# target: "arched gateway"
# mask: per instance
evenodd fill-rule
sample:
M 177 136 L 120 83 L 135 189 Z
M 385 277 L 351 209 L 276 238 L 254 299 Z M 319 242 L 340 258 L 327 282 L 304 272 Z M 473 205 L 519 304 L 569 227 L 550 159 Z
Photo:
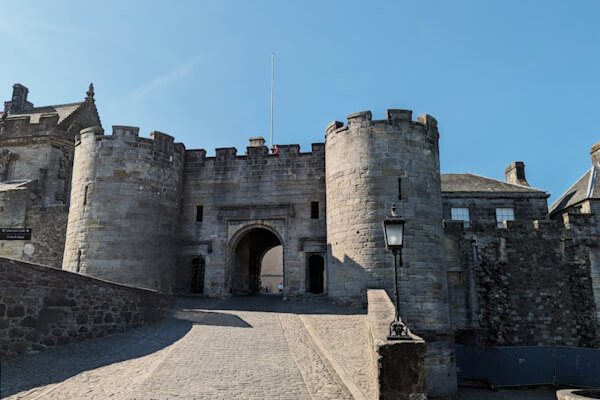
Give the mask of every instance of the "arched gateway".
M 264 282 L 261 286 L 261 265 L 263 258 L 268 251 L 283 244 L 277 234 L 270 230 L 264 227 L 254 227 L 239 233 L 239 238 L 232 243 L 232 260 L 231 291 L 233 295 L 237 295 L 258 294 L 264 291 Z M 283 269 L 281 266 L 281 284 L 283 284 Z

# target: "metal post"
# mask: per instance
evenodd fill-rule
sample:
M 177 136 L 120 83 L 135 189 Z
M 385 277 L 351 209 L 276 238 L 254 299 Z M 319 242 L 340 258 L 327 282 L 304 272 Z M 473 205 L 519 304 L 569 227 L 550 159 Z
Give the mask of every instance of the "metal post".
M 397 253 L 400 253 L 400 266 L 402 269 L 402 250 L 401 248 L 397 250 L 393 250 L 394 260 L 394 284 L 395 317 L 390 325 L 390 329 L 389 334 L 387 337 L 388 340 L 412 340 L 408 329 L 406 325 L 401 321 L 399 311 L 399 301 L 398 278 L 398 270 Z
M 397 323 L 400 319 L 399 314 L 399 300 L 398 281 L 397 260 L 397 256 L 398 250 L 394 250 L 393 252 L 394 260 L 394 284 L 395 282 L 394 290 L 395 312 L 395 320 Z

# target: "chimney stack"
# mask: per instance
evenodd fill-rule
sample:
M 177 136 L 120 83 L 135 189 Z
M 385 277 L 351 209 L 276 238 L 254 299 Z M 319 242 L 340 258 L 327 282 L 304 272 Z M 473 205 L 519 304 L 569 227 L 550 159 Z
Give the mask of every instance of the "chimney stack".
M 7 110 L 9 114 L 17 113 L 26 109 L 27 103 L 28 89 L 24 86 L 18 83 L 13 85 L 13 91 L 12 98 L 10 102 L 5 102 L 5 113 Z
M 517 161 L 510 164 L 505 170 L 506 182 L 530 187 L 525 177 L 525 167 L 524 163 L 520 161 Z
M 250 144 L 249 147 L 264 147 L 265 145 L 265 140 L 263 137 L 258 136 L 249 138 L 249 139 Z

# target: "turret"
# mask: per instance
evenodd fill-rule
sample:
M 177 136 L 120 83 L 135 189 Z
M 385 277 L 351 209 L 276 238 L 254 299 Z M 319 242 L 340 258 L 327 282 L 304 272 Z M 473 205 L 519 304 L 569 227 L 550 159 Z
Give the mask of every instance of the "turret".
M 184 146 L 173 142 L 173 137 L 160 132 L 152 132 L 150 139 L 138 137 L 138 127 L 114 126 L 112 135 L 104 135 L 100 126 L 82 130 L 75 147 L 71 200 L 63 265 L 63 269 L 116 282 L 169 292 L 171 287 L 171 275 L 175 268 L 177 227 L 181 203 L 183 179 Z
M 326 131 L 326 174 L 328 269 L 328 294 L 339 299 L 363 296 L 367 288 L 385 288 L 391 295 L 394 284 L 394 267 L 392 254 L 386 250 L 382 228 L 382 220 L 390 214 L 392 204 L 396 205 L 399 214 L 406 220 L 403 256 L 405 269 L 400 277 L 400 308 L 402 317 L 417 334 L 426 337 L 428 344 L 427 361 L 427 382 L 430 395 L 443 396 L 454 394 L 456 387 L 453 356 L 453 342 L 450 327 L 446 278 L 443 256 L 444 250 L 437 120 L 428 115 L 419 116 L 417 121 L 412 121 L 412 110 L 388 110 L 384 120 L 372 120 L 372 112 L 366 111 L 347 115 L 347 125 L 337 121 L 330 124 Z

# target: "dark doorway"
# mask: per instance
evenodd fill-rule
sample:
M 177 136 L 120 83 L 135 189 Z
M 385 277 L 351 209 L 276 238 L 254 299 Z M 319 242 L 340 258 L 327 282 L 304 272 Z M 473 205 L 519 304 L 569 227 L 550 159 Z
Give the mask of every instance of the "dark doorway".
M 203 256 L 197 256 L 192 259 L 191 266 L 191 285 L 190 289 L 191 293 L 198 294 L 202 294 L 204 287 L 205 264 L 205 260 Z
M 254 228 L 246 233 L 239 241 L 234 250 L 234 256 L 232 272 L 231 288 L 234 295 L 258 294 L 261 292 L 260 278 L 261 272 L 261 262 L 266 252 L 271 249 L 282 244 L 276 235 L 267 229 L 261 228 Z
M 308 262 L 308 286 L 309 292 L 317 294 L 323 293 L 324 289 L 324 260 L 322 256 L 318 255 L 310 255 Z

